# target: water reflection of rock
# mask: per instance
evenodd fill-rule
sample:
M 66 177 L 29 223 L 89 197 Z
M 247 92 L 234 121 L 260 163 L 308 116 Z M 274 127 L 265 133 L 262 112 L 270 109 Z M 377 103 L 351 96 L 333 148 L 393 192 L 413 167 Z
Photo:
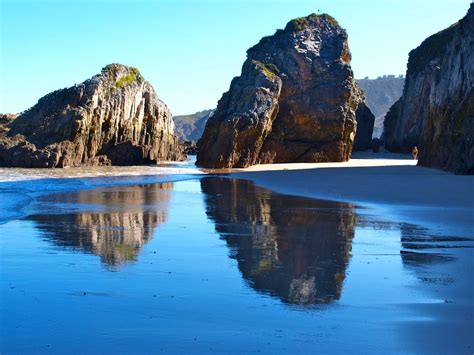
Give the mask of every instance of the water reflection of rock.
M 451 261 L 455 258 L 451 255 L 447 254 L 447 250 L 457 248 L 464 248 L 471 247 L 472 238 L 453 236 L 432 235 L 427 230 L 411 224 L 403 224 L 400 226 L 401 236 L 401 242 L 402 246 L 401 255 L 404 265 L 415 266 L 422 266 L 435 263 Z
M 344 203 L 329 202 L 277 194 L 256 186 L 251 181 L 216 178 L 206 178 L 201 180 L 201 187 L 206 196 L 207 216 L 215 222 L 216 229 L 231 249 L 230 255 L 238 261 L 239 269 L 252 288 L 260 292 L 275 296 L 288 303 L 301 304 L 327 303 L 340 297 L 354 234 L 355 218 L 352 205 Z
M 103 262 L 110 266 L 115 266 L 128 261 L 135 261 L 142 246 L 152 239 L 154 228 L 166 221 L 173 183 L 163 183 L 154 185 L 139 185 L 88 190 L 70 193 L 52 195 L 44 201 L 55 212 L 46 214 L 36 214 L 31 216 L 45 236 L 57 245 L 69 247 L 94 254 L 100 256 Z M 62 209 L 65 213 L 57 213 L 58 209 Z

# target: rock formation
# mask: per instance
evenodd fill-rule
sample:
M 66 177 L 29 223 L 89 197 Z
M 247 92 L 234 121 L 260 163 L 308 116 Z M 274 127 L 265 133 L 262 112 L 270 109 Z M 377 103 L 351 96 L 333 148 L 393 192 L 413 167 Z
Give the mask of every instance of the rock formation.
M 372 148 L 372 140 L 375 118 L 373 114 L 364 101 L 357 107 L 356 114 L 357 126 L 357 130 L 353 147 L 354 151 L 366 150 Z
M 197 112 L 193 114 L 187 115 L 173 116 L 173 120 L 175 124 L 176 128 L 176 133 L 179 139 L 184 142 L 197 142 L 201 137 L 204 131 L 205 126 L 210 116 L 212 116 L 215 110 L 202 110 L 204 111 Z
M 8 127 L 17 117 L 17 115 L 15 114 L 11 114 L 8 113 L 4 114 L 0 114 L 0 139 L 4 139 L 4 138 L 8 132 L 9 128 Z
M 179 160 L 183 158 L 182 150 L 174 133 L 174 126 L 169 109 L 157 96 L 151 84 L 145 81 L 137 69 L 118 64 L 111 64 L 102 69 L 102 73 L 78 85 L 50 93 L 39 100 L 37 104 L 17 117 L 8 127 L 9 131 L 0 140 L 0 166 L 37 167 L 63 167 L 85 165 L 128 165 L 151 164 L 163 160 Z
M 420 149 L 419 165 L 436 167 L 455 172 L 473 174 L 474 168 L 474 4 L 471 4 L 467 15 L 457 23 L 446 29 L 429 37 L 418 47 L 410 52 L 404 89 L 401 99 L 393 105 L 386 117 L 384 127 L 384 138 L 387 149 L 397 152 L 409 152 L 416 144 Z
M 285 303 L 305 305 L 331 302 L 340 298 L 346 268 L 349 260 L 355 225 L 355 215 L 353 206 L 347 203 L 331 202 L 277 194 L 257 186 L 251 181 L 213 177 L 201 179 L 202 190 L 205 195 L 206 211 L 209 218 L 214 221 L 216 230 L 226 242 L 230 250 L 230 257 L 237 259 L 239 269 L 249 285 L 258 292 L 271 295 L 280 299 Z
M 383 130 L 383 125 L 386 114 L 390 108 L 402 95 L 405 78 L 402 76 L 388 75 L 384 75 L 374 79 L 365 78 L 356 80 L 358 85 L 363 89 L 366 99 L 366 103 L 370 110 L 375 115 L 375 120 L 373 132 L 373 137 L 377 138 L 381 137 Z M 358 133 L 360 132 L 359 121 L 358 122 Z
M 243 167 L 260 163 L 346 161 L 352 150 L 356 129 L 356 110 L 364 100 L 363 94 L 356 84 L 349 64 L 351 57 L 348 46 L 346 33 L 331 16 L 313 14 L 307 17 L 291 20 L 283 30 L 278 30 L 273 36 L 265 37 L 256 45 L 247 51 L 247 59 L 243 65 L 241 75 L 232 80 L 229 91 L 223 95 L 214 114 L 209 120 L 198 146 L 197 164 L 205 167 L 218 168 Z

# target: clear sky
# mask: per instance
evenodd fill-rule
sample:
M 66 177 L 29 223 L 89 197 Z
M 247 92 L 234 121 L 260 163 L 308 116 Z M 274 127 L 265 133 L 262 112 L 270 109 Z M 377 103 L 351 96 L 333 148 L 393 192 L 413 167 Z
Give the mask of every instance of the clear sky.
M 464 16 L 471 0 L 230 0 L 48 0 L 0 0 L 0 112 L 20 112 L 34 105 L 40 97 L 52 91 L 79 83 L 96 74 L 107 64 L 115 62 L 137 67 L 175 114 L 185 114 L 214 107 L 224 91 L 228 89 L 232 77 L 239 75 L 248 48 L 257 43 L 262 36 L 273 34 L 277 28 L 283 28 L 290 19 L 321 11 L 333 15 L 349 33 L 349 45 L 353 56 L 352 65 L 356 78 L 368 76 L 372 78 L 385 74 L 405 74 L 408 51 L 419 45 L 424 38 L 452 24 Z

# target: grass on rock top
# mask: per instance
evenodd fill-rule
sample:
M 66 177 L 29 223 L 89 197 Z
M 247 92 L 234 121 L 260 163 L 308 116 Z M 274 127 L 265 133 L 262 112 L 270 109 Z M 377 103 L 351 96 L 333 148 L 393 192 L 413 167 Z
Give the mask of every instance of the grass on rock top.
M 272 63 L 263 63 L 259 61 L 255 60 L 254 61 L 254 62 L 264 73 L 267 77 L 274 77 L 274 76 L 279 74 L 280 72 L 279 68 L 274 64 Z
M 122 77 L 115 83 L 118 88 L 122 88 L 135 82 L 136 81 L 143 80 L 143 78 L 141 74 L 137 68 L 132 68 L 130 73 Z
M 317 14 L 313 13 L 305 17 L 302 17 L 291 20 L 287 25 L 287 29 L 289 26 L 298 31 L 302 30 L 306 27 L 307 27 L 310 21 L 317 21 L 323 18 L 325 19 L 331 24 L 335 26 L 339 26 L 339 24 L 335 18 L 330 15 L 325 13 L 321 14 Z

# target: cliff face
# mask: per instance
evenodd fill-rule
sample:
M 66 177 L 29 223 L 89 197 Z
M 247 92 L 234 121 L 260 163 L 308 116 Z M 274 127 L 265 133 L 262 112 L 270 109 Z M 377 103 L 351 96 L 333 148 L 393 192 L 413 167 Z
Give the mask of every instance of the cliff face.
M 198 164 L 208 167 L 231 167 L 238 166 L 242 167 L 256 164 L 265 139 L 271 130 L 273 121 L 278 111 L 278 98 L 280 94 L 282 82 L 280 78 L 264 66 L 260 61 L 247 61 L 244 66 L 245 75 L 236 78 L 232 81 L 231 90 L 223 95 L 214 114 L 208 121 L 202 138 L 198 143 L 198 153 L 197 158 Z
M 223 95 L 214 114 L 209 120 L 198 146 L 197 164 L 206 167 L 220 168 L 243 167 L 260 163 L 346 161 L 350 156 L 356 132 L 356 110 L 363 101 L 363 94 L 356 84 L 349 64 L 351 57 L 347 42 L 347 34 L 330 15 L 314 15 L 290 21 L 284 30 L 279 30 L 272 36 L 266 37 L 247 51 L 247 59 L 243 64 L 241 76 L 234 78 L 227 93 Z
M 420 147 L 420 165 L 440 168 L 461 173 L 474 173 L 474 96 L 473 92 L 474 80 L 474 4 L 471 4 L 468 14 L 456 24 L 428 38 L 417 48 L 410 53 L 403 95 L 386 116 L 384 127 L 384 136 L 386 148 L 392 151 L 409 152 L 415 144 Z
M 7 136 L 0 139 L 0 166 L 40 167 L 61 167 L 85 165 L 127 165 L 150 164 L 162 160 L 179 160 L 183 158 L 182 150 L 174 133 L 174 126 L 169 108 L 157 97 L 152 85 L 145 81 L 137 69 L 118 64 L 112 64 L 105 67 L 100 74 L 78 85 L 50 93 L 39 100 L 37 104 L 17 117 L 9 126 Z

